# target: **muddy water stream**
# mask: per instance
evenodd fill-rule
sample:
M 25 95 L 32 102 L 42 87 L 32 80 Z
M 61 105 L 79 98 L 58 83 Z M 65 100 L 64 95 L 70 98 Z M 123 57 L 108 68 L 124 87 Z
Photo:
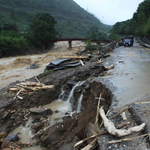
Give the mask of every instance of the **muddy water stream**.
M 117 89 L 113 92 L 115 96 L 118 101 L 118 106 L 122 106 L 126 104 L 128 104 L 136 100 L 141 98 L 146 95 L 149 96 L 150 94 L 150 49 L 140 47 L 138 43 L 135 43 L 133 47 L 120 47 L 115 49 L 113 53 L 111 53 L 111 57 L 107 58 L 105 65 L 109 65 L 109 63 L 113 63 L 115 66 L 114 70 L 113 70 L 112 74 L 103 78 L 109 80 L 116 88 Z
M 50 125 L 52 125 L 59 122 L 62 122 L 62 118 L 65 116 L 69 115 L 71 116 L 73 112 L 72 111 L 72 105 L 71 103 L 74 99 L 74 91 L 76 88 L 77 87 L 82 85 L 82 83 L 83 85 L 85 81 L 79 81 L 79 82 L 75 84 L 70 92 L 69 96 L 68 94 L 68 99 L 64 101 L 63 98 L 64 91 L 62 89 L 62 92 L 57 100 L 54 101 L 49 104 L 48 104 L 42 107 L 47 108 L 48 108 L 52 110 L 53 112 L 53 113 L 49 118 Z M 81 104 L 83 95 L 81 93 L 81 97 L 80 95 L 78 102 L 77 113 L 79 113 L 81 109 Z

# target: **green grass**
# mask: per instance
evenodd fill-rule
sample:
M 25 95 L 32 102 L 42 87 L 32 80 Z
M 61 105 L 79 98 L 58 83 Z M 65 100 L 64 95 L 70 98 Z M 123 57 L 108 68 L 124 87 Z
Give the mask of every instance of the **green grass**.
M 39 78 L 37 79 L 42 78 L 53 73 L 53 70 L 50 70 L 48 71 L 38 75 L 37 78 Z

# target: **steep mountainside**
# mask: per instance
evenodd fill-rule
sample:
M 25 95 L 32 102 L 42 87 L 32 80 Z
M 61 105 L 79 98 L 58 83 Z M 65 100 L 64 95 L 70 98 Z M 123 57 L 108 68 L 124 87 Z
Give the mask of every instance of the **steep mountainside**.
M 141 3 L 140 3 L 138 7 L 136 12 L 132 15 L 134 16 L 129 20 L 121 22 L 119 22 L 114 25 L 112 29 L 112 33 L 115 33 L 124 35 L 128 34 L 127 35 L 133 34 L 134 35 L 142 36 L 146 36 L 150 38 L 150 0 L 145 0 Z
M 47 12 L 54 16 L 58 23 L 56 28 L 59 33 L 64 37 L 83 37 L 85 36 L 88 29 L 93 26 L 97 26 L 101 32 L 107 32 L 111 27 L 103 24 L 93 15 L 89 13 L 82 8 L 72 0 L 0 0 L 0 19 L 1 19 L 0 23 L 7 22 L 13 22 L 17 23 L 19 29 L 22 30 L 26 30 L 30 21 L 35 13 L 42 12 Z

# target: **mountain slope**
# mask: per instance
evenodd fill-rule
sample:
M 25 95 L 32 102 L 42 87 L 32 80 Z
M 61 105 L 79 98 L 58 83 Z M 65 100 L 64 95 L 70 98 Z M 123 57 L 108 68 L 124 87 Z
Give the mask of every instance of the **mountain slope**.
M 63 36 L 61 37 L 84 37 L 89 28 L 93 26 L 97 26 L 101 32 L 106 32 L 112 27 L 103 24 L 93 15 L 89 13 L 82 8 L 72 0 L 0 0 L 0 14 L 1 24 L 4 22 L 14 22 L 18 24 L 18 28 L 21 30 L 25 30 L 29 26 L 28 25 L 35 13 L 43 12 L 47 12 L 54 16 L 58 23 L 57 24 L 56 28 L 58 32 Z
M 116 23 L 113 27 L 111 31 L 113 33 L 115 33 L 125 35 L 132 35 L 145 36 L 150 38 L 150 0 L 144 0 L 144 1 L 140 3 L 138 7 L 136 12 L 134 13 L 132 18 L 126 21 Z

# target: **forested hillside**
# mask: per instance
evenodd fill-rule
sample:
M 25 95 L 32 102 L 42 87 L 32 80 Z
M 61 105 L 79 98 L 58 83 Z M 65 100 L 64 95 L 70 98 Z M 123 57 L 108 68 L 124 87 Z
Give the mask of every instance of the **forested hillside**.
M 122 22 L 117 22 L 113 27 L 111 31 L 113 33 L 124 35 L 128 35 L 131 34 L 141 36 L 145 36 L 150 38 L 150 0 L 145 0 L 144 2 L 140 3 L 137 10 L 133 15 L 132 19 Z
M 42 13 L 40 12 L 46 13 L 50 13 L 57 21 L 56 30 L 60 33 L 62 37 L 84 37 L 89 29 L 89 28 L 93 26 L 97 26 L 98 27 L 100 32 L 107 32 L 112 27 L 103 24 L 93 15 L 89 13 L 82 8 L 72 0 L 0 0 L 0 24 L 2 29 L 2 24 L 5 22 L 13 22 L 17 23 L 18 28 L 21 32 L 22 31 L 28 30 L 28 26 L 31 20 L 36 13 Z

